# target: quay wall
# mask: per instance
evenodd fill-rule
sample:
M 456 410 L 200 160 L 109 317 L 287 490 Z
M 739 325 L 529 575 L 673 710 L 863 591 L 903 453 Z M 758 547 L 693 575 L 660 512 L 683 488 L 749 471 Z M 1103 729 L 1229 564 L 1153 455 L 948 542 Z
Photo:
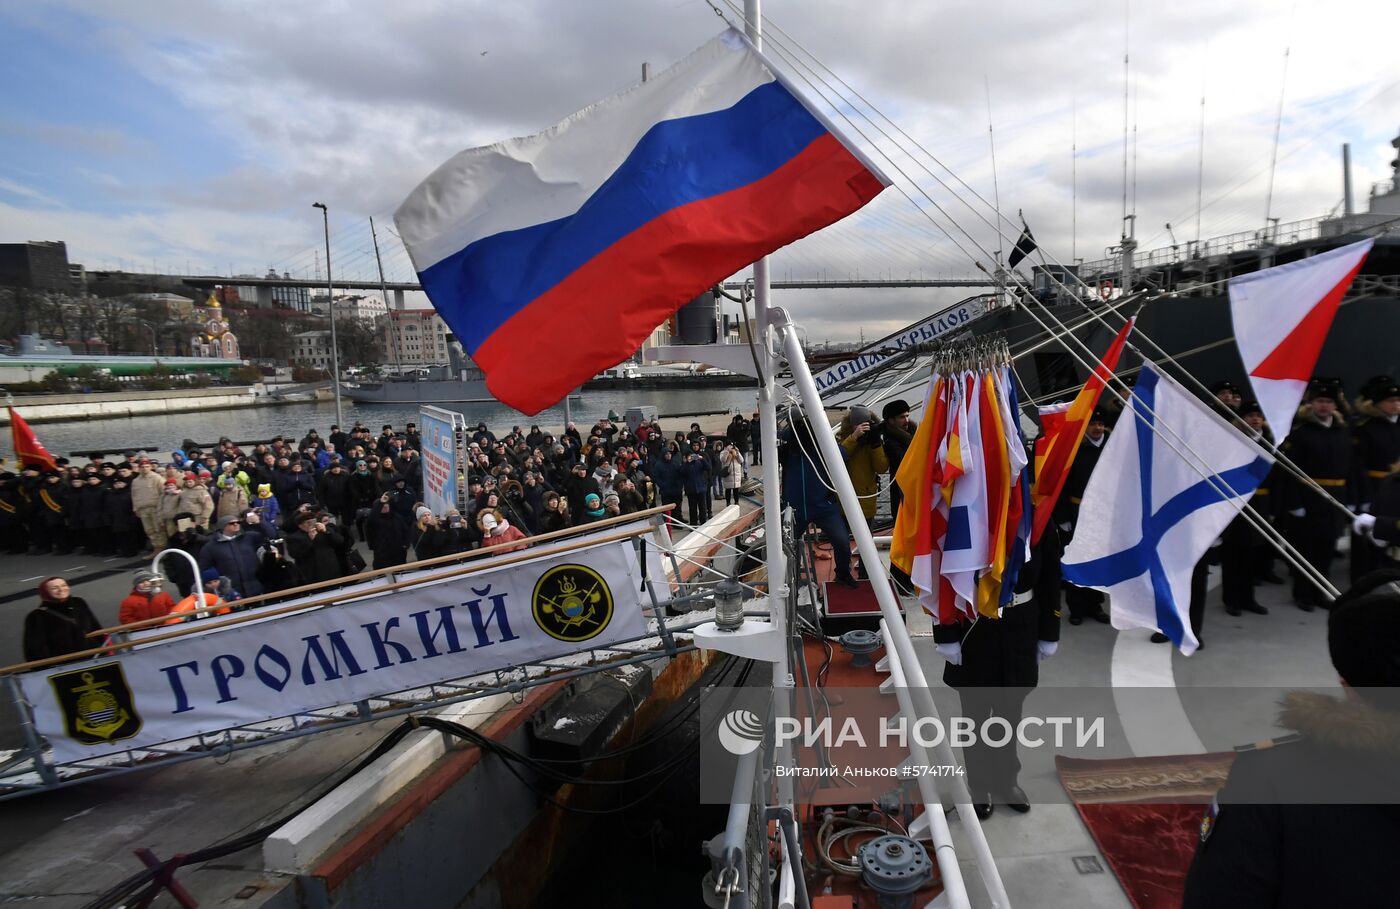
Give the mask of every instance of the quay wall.
M 177 389 L 161 391 L 139 391 L 17 396 L 7 398 L 6 403 L 14 407 L 22 418 L 32 424 L 79 421 L 98 419 L 183 413 L 280 404 L 278 400 L 256 392 L 256 386 L 231 386 L 214 389 Z M 0 411 L 0 427 L 9 425 L 8 411 Z

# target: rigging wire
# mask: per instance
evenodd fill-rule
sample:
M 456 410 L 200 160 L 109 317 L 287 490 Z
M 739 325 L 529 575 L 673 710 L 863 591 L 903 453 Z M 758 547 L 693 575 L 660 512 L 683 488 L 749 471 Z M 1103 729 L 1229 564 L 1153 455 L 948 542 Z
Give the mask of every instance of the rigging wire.
M 1173 448 L 1176 453 L 1216 491 L 1227 501 L 1240 497 L 1226 484 L 1224 491 L 1219 487 L 1222 482 L 1211 470 L 1209 462 L 1192 449 L 1189 444 L 1159 419 L 1155 413 L 1150 413 L 1154 421 L 1150 428 Z M 1091 358 L 1099 360 L 1066 326 L 1055 317 L 1048 307 L 1043 305 L 1039 301 L 1016 273 L 1010 272 L 1010 277 L 1022 292 L 1029 303 L 1026 310 L 1041 326 L 1051 337 L 1067 338 L 1078 344 L 1083 345 Z M 804 74 L 798 75 L 815 91 L 819 94 L 823 101 L 835 107 L 839 115 L 868 143 L 875 147 L 886 158 L 888 163 L 901 177 L 911 182 L 936 210 L 946 218 L 947 214 L 938 203 L 934 200 L 915 182 L 910 179 L 907 173 L 882 150 L 859 126 L 852 122 L 840 105 L 836 105 L 827 97 L 825 92 Z M 1275 540 L 1270 535 L 1272 528 L 1260 519 L 1249 504 L 1246 501 L 1238 511 L 1245 516 L 1249 523 L 1264 534 L 1286 558 L 1293 562 L 1292 546 L 1280 536 Z M 1042 305 L 1049 317 L 1059 325 L 1062 333 L 1058 334 L 1031 310 L 1033 305 Z M 948 233 L 949 239 L 972 260 L 974 264 L 979 270 L 986 271 L 986 267 L 967 251 L 958 240 Z M 1169 432 L 1182 444 L 1199 463 L 1194 462 L 1189 459 L 1167 438 L 1162 430 Z M 896 189 L 921 211 L 925 211 L 930 220 L 938 224 L 909 193 L 902 185 L 895 183 Z M 963 233 L 971 243 L 979 249 L 984 256 L 988 255 L 987 250 L 972 237 L 963 228 L 950 218 L 951 223 Z M 845 99 L 849 106 L 871 123 L 872 127 L 887 138 L 893 138 L 885 131 L 868 116 L 859 111 L 857 107 L 849 104 L 849 100 Z M 776 48 L 781 56 L 791 62 L 793 58 L 791 54 L 785 51 L 780 42 L 771 42 L 770 47 Z M 1094 369 L 1070 346 L 1068 351 L 1083 365 L 1093 373 Z M 1322 584 L 1320 588 L 1325 592 L 1329 592 L 1335 598 L 1335 590 L 1325 578 L 1321 578 Z M 1110 392 L 1126 405 L 1128 401 L 1113 386 L 1108 385 Z M 839 98 L 841 94 L 824 82 L 825 87 L 832 90 Z M 799 61 L 798 65 L 802 65 L 804 69 L 811 70 Z M 946 232 L 946 228 L 939 224 L 938 226 Z M 1126 130 L 1125 132 L 1125 154 L 1126 152 Z M 1126 182 L 1125 184 L 1125 204 L 1126 202 Z M 1139 419 L 1147 420 L 1139 414 Z M 1125 158 L 1125 172 L 1126 170 L 1126 156 Z

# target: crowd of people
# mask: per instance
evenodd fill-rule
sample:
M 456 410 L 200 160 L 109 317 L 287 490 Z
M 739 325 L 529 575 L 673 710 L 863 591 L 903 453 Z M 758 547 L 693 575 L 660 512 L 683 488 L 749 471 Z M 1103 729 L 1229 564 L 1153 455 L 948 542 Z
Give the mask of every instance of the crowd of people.
M 464 506 L 437 514 L 423 502 L 421 439 L 414 422 L 398 430 L 386 423 L 375 436 L 364 424 L 277 438 L 243 449 L 226 436 L 208 451 L 189 440 L 163 456 L 127 450 L 116 461 L 97 451 L 81 464 L 58 458 L 56 469 L 22 463 L 19 474 L 0 471 L 0 552 L 32 555 L 73 553 L 130 557 L 174 547 L 192 555 L 202 571 L 201 585 L 224 603 L 347 576 L 369 567 L 381 569 L 487 546 L 504 548 L 527 537 L 580 526 L 664 504 L 685 505 L 693 525 L 711 518 L 715 499 L 736 502 L 748 473 L 748 451 L 757 449 L 757 422 L 736 414 L 723 435 L 708 436 L 696 423 L 667 437 L 657 422 L 642 420 L 634 429 L 605 417 L 583 433 L 571 422 L 560 435 L 516 426 L 499 437 L 482 422 L 473 429 L 459 483 L 465 487 Z M 39 586 L 41 605 L 25 628 L 26 659 L 57 655 L 89 645 L 69 614 L 88 609 L 48 579 Z M 181 597 L 157 599 L 159 579 L 137 578 L 132 621 L 194 610 L 195 572 L 184 559 L 168 558 L 160 566 Z M 356 547 L 359 541 L 368 549 L 370 566 Z

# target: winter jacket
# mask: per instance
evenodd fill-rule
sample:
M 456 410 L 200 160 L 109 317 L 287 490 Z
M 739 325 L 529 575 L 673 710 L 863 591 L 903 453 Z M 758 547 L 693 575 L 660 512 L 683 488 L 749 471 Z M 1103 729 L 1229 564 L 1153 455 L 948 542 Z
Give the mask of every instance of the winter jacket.
M 164 482 L 158 473 L 154 471 L 148 474 L 139 474 L 133 478 L 130 485 L 133 509 L 138 512 L 143 510 L 154 509 L 158 506 L 163 488 Z
M 208 528 L 214 514 L 214 503 L 208 491 L 203 486 L 195 485 L 194 487 L 181 489 L 178 495 L 178 512 L 187 512 L 193 515 L 195 525 Z
M 166 615 L 173 610 L 175 603 L 171 596 L 163 591 L 159 591 L 151 595 L 134 590 L 120 602 L 118 619 L 120 624 L 129 624 Z
M 682 463 L 673 458 L 667 461 L 664 457 L 659 460 L 653 462 L 648 465 L 648 471 L 662 498 L 669 501 L 679 499 L 683 493 L 685 480 Z
M 182 596 L 187 595 L 189 590 L 193 589 L 194 573 L 188 561 L 181 557 L 168 557 L 161 560 L 161 572 L 175 585 Z M 192 530 L 171 536 L 167 547 L 182 550 L 197 559 L 210 537 Z
M 127 488 L 110 488 L 103 502 L 105 513 L 104 524 L 115 534 L 131 533 L 141 529 L 140 521 L 131 504 L 131 490 Z
M 570 525 L 565 515 L 558 511 L 546 509 L 542 514 L 540 518 L 540 527 L 541 533 L 547 534 L 568 528 Z
M 1214 909 L 1220 907 L 1276 907 L 1286 909 L 1321 906 L 1371 907 L 1396 904 L 1394 876 L 1386 871 L 1400 850 L 1400 780 L 1394 772 L 1400 757 L 1400 714 L 1375 705 L 1363 695 L 1338 699 L 1316 692 L 1292 692 L 1282 699 L 1279 724 L 1295 733 L 1236 754 L 1227 780 L 1210 806 L 1204 807 L 1196 853 L 1185 882 L 1182 909 Z
M 343 471 L 338 472 L 328 471 L 318 479 L 316 497 L 320 504 L 335 514 L 342 514 L 355 506 L 351 491 L 351 476 Z
M 446 530 L 437 526 L 426 526 L 417 531 L 417 538 L 414 544 L 415 559 L 420 561 L 445 555 L 453 551 L 449 548 L 449 536 Z
M 683 470 L 685 491 L 689 493 L 700 494 L 710 489 L 712 470 L 706 453 L 689 452 L 684 457 Z
M 721 477 L 725 490 L 736 490 L 743 484 L 746 464 L 743 453 L 736 448 L 731 451 L 727 450 L 720 455 Z
M 349 475 L 349 492 L 355 507 L 362 508 L 369 507 L 380 494 L 378 482 L 374 474 L 369 472 L 363 473 L 357 471 Z
M 43 603 L 26 616 L 23 637 L 24 660 L 31 661 L 90 649 L 98 643 L 86 636 L 101 627 L 83 598 L 69 596 L 67 600 Z
M 389 494 L 390 512 L 410 526 L 413 522 L 413 510 L 419 499 L 418 490 L 406 485 L 401 488 L 396 486 Z
M 280 504 L 275 496 L 269 496 L 265 498 L 256 498 L 252 500 L 254 509 L 258 511 L 262 524 L 271 527 L 277 526 L 281 512 Z
M 250 508 L 250 500 L 242 487 L 236 482 L 232 487 L 224 486 L 219 494 L 215 511 L 216 525 L 222 525 L 227 519 L 240 517 Z
M 411 541 L 412 527 L 396 515 L 375 510 L 367 521 L 367 542 L 374 556 L 374 567 L 379 568 L 403 564 L 407 558 L 407 551 Z
M 174 525 L 176 514 L 181 513 L 180 498 L 177 492 L 163 492 L 158 503 L 156 512 L 157 518 L 169 525 Z
M 497 532 L 483 538 L 482 543 L 483 548 L 499 546 L 526 539 L 528 535 L 507 521 L 497 527 Z M 520 551 L 526 549 L 526 545 L 521 545 L 498 550 L 503 553 Z
M 875 514 L 879 489 L 879 476 L 889 472 L 889 462 L 883 445 L 867 445 L 867 435 L 858 439 L 847 432 L 839 441 L 846 454 L 846 465 L 853 486 L 860 499 L 862 512 L 868 521 Z
M 311 474 L 304 471 L 289 471 L 281 476 L 279 484 L 274 486 L 274 493 L 283 512 L 288 513 L 295 511 L 298 506 L 305 504 L 314 504 L 316 500 L 315 480 Z
M 233 587 L 249 597 L 263 594 L 264 588 L 258 577 L 258 550 L 268 538 L 264 524 L 254 524 L 236 536 L 231 538 L 221 533 L 212 536 L 201 550 L 198 560 L 201 569 L 213 567 L 219 572 L 220 576 L 228 579 Z
M 300 529 L 286 536 L 287 553 L 296 563 L 305 583 L 323 582 L 342 577 L 344 573 L 339 551 L 345 546 L 345 539 L 336 527 L 328 527 L 324 531 L 317 533 L 314 538 Z
M 106 524 L 105 504 L 108 488 L 101 485 L 85 485 L 80 488 L 70 488 L 70 507 L 68 511 L 68 525 L 75 529 L 91 530 L 104 528 Z

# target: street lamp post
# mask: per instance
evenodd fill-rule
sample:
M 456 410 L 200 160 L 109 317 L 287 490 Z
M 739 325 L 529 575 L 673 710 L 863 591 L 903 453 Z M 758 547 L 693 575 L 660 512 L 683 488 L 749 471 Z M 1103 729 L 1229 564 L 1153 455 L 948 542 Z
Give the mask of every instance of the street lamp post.
M 333 376 L 333 382 L 336 410 L 337 425 L 344 425 L 342 406 L 337 334 L 331 272 L 331 260 L 329 238 L 328 211 L 325 204 L 316 201 L 312 206 L 322 211 L 325 237 L 327 286 L 328 292 L 328 305 L 330 317 Z
M 157 340 L 154 324 L 146 320 L 138 319 L 135 320 L 147 328 L 151 335 L 152 351 L 153 358 L 159 358 Z

